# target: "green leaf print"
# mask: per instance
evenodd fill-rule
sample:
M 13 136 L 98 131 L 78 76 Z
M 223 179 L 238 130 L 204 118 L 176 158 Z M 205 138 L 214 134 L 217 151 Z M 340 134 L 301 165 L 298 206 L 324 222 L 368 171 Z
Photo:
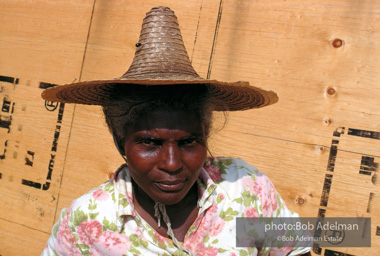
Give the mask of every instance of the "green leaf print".
M 234 161 L 230 158 L 225 158 L 227 159 L 217 159 L 219 160 L 213 163 L 214 164 L 215 164 L 221 172 L 222 174 L 226 174 L 226 171 L 225 171 L 233 162 Z
M 120 198 L 119 201 L 119 205 L 122 205 L 124 208 L 128 206 L 129 204 L 126 198 Z
M 73 235 L 76 241 L 79 241 L 80 240 L 77 234 L 75 233 L 73 233 Z M 73 232 L 76 232 L 74 231 L 70 230 Z
M 140 238 L 140 242 L 146 249 L 148 246 L 148 241 L 146 241 Z M 165 247 L 166 249 L 166 244 Z
M 251 230 L 249 230 L 247 234 L 248 234 L 249 237 L 259 238 L 259 235 L 257 231 L 253 229 Z
M 103 224 L 103 231 L 112 230 L 110 231 L 117 232 L 118 230 L 116 224 L 112 222 L 110 222 L 104 217 L 102 224 Z
M 82 251 L 86 251 L 87 249 L 87 251 L 91 248 L 87 245 L 83 244 L 78 244 L 78 248 Z
M 178 250 L 175 251 L 173 255 L 176 256 L 188 256 L 188 254 L 178 249 Z
M 90 203 L 88 207 L 88 210 L 91 211 L 95 210 L 97 208 L 97 204 L 91 199 L 90 198 Z
M 78 208 L 74 213 L 74 218 L 73 222 L 74 226 L 78 226 L 85 221 L 89 220 L 88 219 L 88 218 L 87 214 L 86 214 Z
M 213 186 L 209 186 L 207 189 L 207 193 L 211 194 L 215 189 L 215 185 Z
M 285 208 L 281 199 L 279 195 L 278 193 L 276 197 L 277 197 L 278 207 L 278 209 L 284 209 Z
M 235 219 L 233 216 L 229 215 L 230 216 L 227 216 L 223 219 L 226 221 L 231 221 Z
M 168 248 L 167 247 L 167 245 L 165 243 L 161 242 L 158 243 L 159 248 L 164 249 Z
M 240 213 L 237 211 L 233 211 L 231 214 L 231 215 L 236 216 Z
M 237 198 L 232 201 L 234 201 L 240 204 L 242 203 L 242 198 Z
M 252 202 L 250 197 L 248 196 L 249 197 L 245 197 L 243 198 L 244 202 L 243 203 L 245 207 L 249 207 L 251 205 L 251 201 Z
M 145 248 L 144 244 L 146 243 L 143 244 L 143 240 L 137 235 L 136 234 L 132 234 L 130 237 L 130 241 L 132 241 L 132 245 L 135 247 L 138 247 L 141 243 Z
M 248 255 L 253 255 L 255 251 L 256 248 L 254 247 L 250 247 L 252 248 L 248 248 Z
M 136 234 L 132 234 L 130 237 L 130 241 L 133 241 L 131 242 L 136 241 L 137 241 L 138 237 Z
M 155 244 L 157 241 L 157 239 L 154 235 L 154 230 L 152 229 L 151 228 L 148 232 L 149 235 L 153 240 Z
M 246 191 L 242 193 L 243 201 L 244 206 L 247 207 L 252 206 L 257 199 L 256 195 L 252 194 L 248 191 Z
M 130 254 L 131 253 L 134 253 L 138 255 L 141 255 L 141 252 L 135 248 L 134 249 L 133 247 L 129 249 Z
M 105 191 L 109 193 L 115 192 L 114 191 L 114 184 L 112 182 L 108 182 L 107 180 L 106 185 L 103 189 Z
M 90 219 L 91 220 L 95 220 L 96 218 L 99 214 L 99 212 L 97 213 L 89 213 Z
M 216 202 L 217 200 L 217 204 L 221 204 L 219 203 L 223 200 L 220 199 L 220 194 L 218 194 L 217 197 Z
M 222 212 L 218 215 L 225 221 L 231 221 L 235 219 L 234 215 L 235 216 L 238 215 L 239 212 L 238 211 L 234 211 L 231 207 L 229 208 L 225 211 L 220 211 Z
M 242 249 L 240 250 L 239 251 L 239 255 L 242 256 L 247 256 L 248 254 L 248 252 Z
M 242 197 L 249 197 L 251 195 L 250 191 L 246 190 L 242 193 Z

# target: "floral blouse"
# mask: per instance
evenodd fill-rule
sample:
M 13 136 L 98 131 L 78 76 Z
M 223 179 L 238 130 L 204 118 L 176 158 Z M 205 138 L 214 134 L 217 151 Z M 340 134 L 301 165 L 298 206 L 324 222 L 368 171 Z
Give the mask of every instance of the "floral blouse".
M 198 204 L 199 212 L 197 218 L 188 231 L 183 242 L 183 246 L 191 251 L 193 255 L 231 255 L 295 255 L 308 252 L 309 248 L 274 248 L 236 247 L 236 217 L 270 217 L 274 216 L 293 217 L 298 215 L 287 209 L 284 202 L 276 191 L 269 179 L 262 173 L 242 160 L 233 158 L 208 158 L 197 182 L 198 186 Z M 132 184 L 127 166 L 123 165 L 115 173 L 114 178 L 89 192 L 73 202 L 69 208 L 62 210 L 59 220 L 52 229 L 52 233 L 42 254 L 43 256 L 52 255 L 104 255 L 111 256 L 134 255 L 189 255 L 175 246 L 171 240 L 161 236 L 134 210 L 132 199 Z

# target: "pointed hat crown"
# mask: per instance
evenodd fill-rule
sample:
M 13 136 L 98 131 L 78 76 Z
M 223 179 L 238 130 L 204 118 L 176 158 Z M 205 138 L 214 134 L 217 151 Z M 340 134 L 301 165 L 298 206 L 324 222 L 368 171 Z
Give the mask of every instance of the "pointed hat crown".
M 187 52 L 185 48 L 177 18 L 172 10 L 166 7 L 157 7 L 148 12 L 143 21 L 139 40 L 136 45 L 137 47 L 133 61 L 127 72 L 121 77 L 128 79 L 148 79 L 181 80 L 197 80 L 202 79 L 196 72 L 192 66 Z

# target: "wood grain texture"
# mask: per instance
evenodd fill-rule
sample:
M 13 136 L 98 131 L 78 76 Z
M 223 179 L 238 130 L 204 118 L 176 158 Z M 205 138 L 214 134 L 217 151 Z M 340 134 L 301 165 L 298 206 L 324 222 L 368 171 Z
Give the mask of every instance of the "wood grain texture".
M 79 78 L 85 46 L 93 1 L 77 1 L 73 2 L 45 1 L 0 1 L 0 113 L 1 117 L 0 136 L 0 256 L 25 255 L 39 255 L 43 249 L 54 222 L 64 167 L 64 161 L 69 137 L 74 106 L 64 106 L 50 102 L 44 102 L 40 95 L 43 89 L 54 84 L 71 82 Z
M 246 80 L 252 84 L 278 93 L 281 99 L 277 104 L 263 109 L 228 113 L 226 125 L 223 114 L 217 113 L 209 146 L 213 156 L 231 156 L 243 158 L 268 176 L 291 209 L 306 217 L 316 217 L 323 212 L 326 217 L 372 217 L 372 248 L 326 248 L 313 255 L 332 255 L 336 253 L 347 253 L 353 255 L 377 255 L 380 251 L 380 235 L 375 235 L 380 223 L 380 179 L 379 175 L 380 153 L 380 88 L 378 84 L 380 64 L 377 60 L 380 55 L 380 4 L 375 1 L 331 0 L 290 0 L 252 1 L 212 0 L 108 1 L 104 0 L 58 1 L 0 1 L 0 76 L 19 78 L 18 82 L 0 82 L 0 112 L 3 122 L 0 128 L 0 158 L 4 153 L 6 158 L 0 160 L 0 255 L 38 255 L 42 250 L 52 225 L 57 219 L 62 208 L 69 206 L 72 200 L 107 180 L 123 161 L 114 146 L 99 107 L 65 105 L 63 114 L 59 123 L 59 105 L 53 112 L 54 103 L 45 104 L 40 98 L 41 82 L 57 84 L 96 79 L 107 79 L 121 76 L 131 63 L 145 13 L 155 6 L 164 5 L 173 9 L 178 17 L 186 47 L 195 69 L 202 77 L 227 81 Z M 52 177 L 46 179 L 53 152 L 55 159 Z M 57 150 L 52 152 L 58 124 L 59 136 Z M 23 183 L 23 179 L 41 184 L 41 189 Z M 16 248 L 27 248 L 31 249 L 15 254 Z M 43 185 L 50 181 L 49 190 L 43 190 Z M 6 121 L 12 116 L 9 133 Z
M 375 235 L 379 209 L 376 197 L 379 187 L 374 185 L 372 181 L 379 167 L 374 167 L 370 175 L 359 174 L 362 156 L 371 156 L 378 163 L 380 145 L 378 139 L 347 135 L 349 128 L 365 131 L 378 132 L 380 127 L 379 110 L 379 88 L 377 84 L 379 64 L 373 57 L 380 53 L 375 45 L 379 45 L 379 15 L 378 4 L 366 1 L 264 1 L 224 1 L 222 15 L 211 73 L 211 78 L 231 81 L 236 80 L 247 80 L 258 86 L 276 91 L 280 97 L 280 101 L 276 105 L 263 109 L 230 114 L 227 126 L 214 137 L 213 154 L 242 156 L 269 176 L 291 209 L 298 211 L 303 216 L 317 216 L 320 209 L 326 210 L 326 216 L 372 216 L 372 249 L 335 248 L 335 251 L 359 255 L 372 255 L 380 251 L 379 236 Z M 327 171 L 331 149 L 333 144 L 332 140 L 339 140 L 334 172 Z M 332 175 L 332 182 L 328 191 L 327 206 L 321 206 L 321 200 L 326 174 Z M 345 127 L 345 133 L 338 137 L 333 137 L 334 132 L 340 127 Z M 342 47 L 335 48 L 333 42 L 337 39 L 342 40 Z M 371 212 L 366 211 L 369 206 Z

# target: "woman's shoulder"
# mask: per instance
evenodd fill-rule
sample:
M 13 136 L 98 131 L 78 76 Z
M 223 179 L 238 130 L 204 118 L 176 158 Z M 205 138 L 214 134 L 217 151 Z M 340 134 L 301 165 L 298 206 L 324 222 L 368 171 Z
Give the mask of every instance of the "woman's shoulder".
M 117 169 L 114 174 L 112 178 L 91 189 L 87 192 L 74 200 L 71 205 L 71 208 L 79 208 L 77 207 L 83 208 L 88 207 L 88 205 L 108 204 L 112 204 L 116 203 L 116 197 L 115 192 L 116 193 L 115 189 L 117 184 L 125 179 L 123 173 L 125 166 L 123 165 Z
M 111 179 L 101 184 L 97 187 L 91 189 L 87 192 L 74 200 L 72 204 L 72 207 L 79 207 L 90 204 L 94 202 L 101 202 L 112 201 L 112 199 L 114 192 L 114 179 Z
M 61 214 L 67 215 L 74 224 L 75 226 L 86 221 L 93 221 L 98 220 L 100 221 L 105 218 L 110 219 L 114 219 L 115 214 L 117 207 L 116 208 L 115 187 L 115 182 L 113 178 L 111 179 L 88 191 L 88 192 L 73 200 L 69 207 L 61 212 Z
M 260 176 L 267 177 L 262 173 L 255 167 L 249 164 L 240 158 L 226 157 L 209 157 L 205 163 L 204 168 L 216 184 L 221 183 L 225 181 L 230 182 L 237 182 L 245 177 L 250 176 L 257 177 L 255 176 Z
M 237 196 L 238 197 L 249 197 L 253 200 L 255 198 L 265 201 L 267 196 L 277 197 L 277 192 L 272 183 L 267 176 L 258 170 L 258 169 L 239 158 L 225 157 L 218 157 L 214 158 L 209 158 L 204 168 L 217 186 L 223 191 L 231 195 L 231 197 Z
M 228 206 L 238 210 L 240 217 L 254 217 L 261 216 L 265 217 L 278 216 L 291 216 L 293 213 L 287 209 L 285 203 L 277 192 L 273 184 L 267 176 L 243 160 L 238 158 L 224 157 L 219 158 L 211 158 L 206 164 L 205 169 L 217 185 L 217 193 L 223 194 L 222 198 L 228 198 Z

